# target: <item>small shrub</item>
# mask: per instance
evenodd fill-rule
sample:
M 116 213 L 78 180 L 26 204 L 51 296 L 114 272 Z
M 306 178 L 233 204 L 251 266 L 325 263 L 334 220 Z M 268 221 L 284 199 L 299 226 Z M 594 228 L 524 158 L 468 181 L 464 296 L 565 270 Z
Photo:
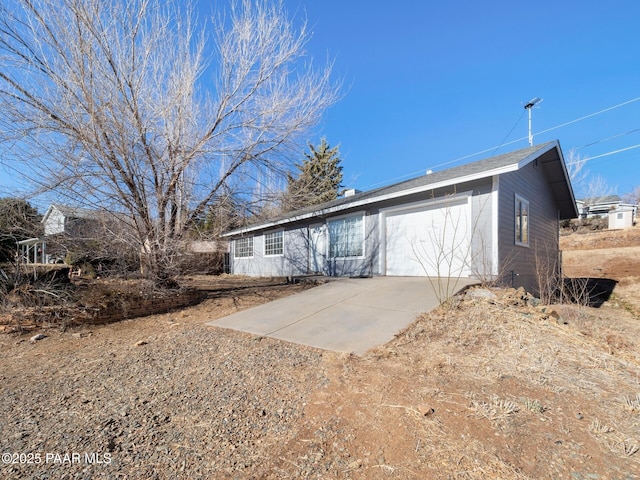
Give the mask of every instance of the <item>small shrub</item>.
M 526 398 L 524 402 L 527 409 L 528 410 L 539 414 L 543 413 L 547 410 L 544 406 L 539 400 Z

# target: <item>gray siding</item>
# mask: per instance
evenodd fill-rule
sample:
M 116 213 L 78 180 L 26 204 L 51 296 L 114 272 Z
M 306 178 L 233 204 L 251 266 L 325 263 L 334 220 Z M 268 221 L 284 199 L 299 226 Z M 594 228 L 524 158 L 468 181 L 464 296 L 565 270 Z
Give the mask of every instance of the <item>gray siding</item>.
M 503 283 L 516 287 L 522 286 L 533 293 L 539 293 L 540 286 L 538 280 L 539 275 L 548 278 L 557 271 L 559 242 L 558 229 L 558 210 L 543 169 L 534 161 L 517 171 L 501 175 L 499 179 L 499 212 L 498 225 L 499 229 L 498 242 L 500 265 L 500 277 Z M 529 202 L 529 247 L 517 245 L 515 239 L 515 194 L 522 197 Z
M 364 243 L 364 256 L 361 258 L 327 258 L 327 274 L 331 276 L 372 276 L 379 275 L 379 214 L 368 211 L 364 211 L 365 234 Z
M 313 273 L 315 269 L 310 254 L 310 227 L 325 224 L 332 219 L 353 215 L 364 215 L 365 235 L 364 256 L 355 258 L 326 258 L 323 274 L 333 276 L 374 276 L 383 274 L 384 268 L 381 250 L 384 246 L 381 236 L 380 213 L 382 209 L 411 203 L 427 201 L 458 193 L 467 192 L 472 195 L 471 208 L 471 217 L 472 239 L 469 252 L 464 252 L 471 272 L 483 277 L 490 276 L 498 267 L 492 256 L 493 208 L 491 179 L 484 179 L 448 188 L 424 192 L 397 199 L 380 202 L 366 210 L 359 208 L 326 218 L 315 218 L 289 227 L 284 233 L 284 255 L 275 257 L 264 255 L 264 234 L 274 230 L 254 233 L 254 257 L 234 258 L 234 242 L 231 242 L 231 251 L 232 273 L 237 274 L 255 276 L 292 276 Z M 329 241 L 328 236 L 325 240 L 328 249 Z
M 258 276 L 294 276 L 314 273 L 310 256 L 310 235 L 308 225 L 304 224 L 284 231 L 283 238 L 283 255 L 269 256 L 264 256 L 264 235 L 274 230 L 257 233 L 253 236 L 254 248 L 252 257 L 235 258 L 235 243 L 231 241 L 231 252 L 232 272 L 239 275 Z M 321 273 L 332 276 L 365 276 L 378 275 L 378 244 L 379 240 L 378 227 L 378 215 L 360 210 L 352 214 L 364 214 L 365 236 L 364 256 L 356 258 L 327 258 L 325 268 Z M 325 247 L 328 248 L 329 239 L 325 237 Z M 317 220 L 311 224 L 318 224 Z
M 265 256 L 264 251 L 264 234 L 275 230 L 269 230 L 253 235 L 253 256 L 235 258 L 235 242 L 231 242 L 230 257 L 232 265 L 232 272 L 239 275 L 258 276 L 295 276 L 307 273 L 308 265 L 308 255 L 307 250 L 308 234 L 306 226 L 284 230 L 283 235 L 283 255 Z

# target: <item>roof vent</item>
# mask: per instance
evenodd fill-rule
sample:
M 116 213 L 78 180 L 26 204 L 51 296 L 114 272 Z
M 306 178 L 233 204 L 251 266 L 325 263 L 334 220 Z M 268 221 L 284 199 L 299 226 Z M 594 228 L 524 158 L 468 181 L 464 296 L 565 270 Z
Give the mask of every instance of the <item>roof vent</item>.
M 428 169 L 425 174 L 427 175 L 431 175 L 433 172 L 433 170 L 429 169 Z
M 344 197 L 349 197 L 361 192 L 361 191 L 354 188 L 350 189 L 346 189 L 343 194 Z

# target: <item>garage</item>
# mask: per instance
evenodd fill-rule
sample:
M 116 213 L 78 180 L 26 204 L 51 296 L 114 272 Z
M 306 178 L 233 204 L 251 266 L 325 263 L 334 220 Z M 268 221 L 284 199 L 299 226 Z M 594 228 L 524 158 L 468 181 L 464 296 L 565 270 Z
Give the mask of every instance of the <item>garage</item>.
M 449 199 L 443 202 L 433 202 L 427 205 L 420 205 L 407 208 L 389 210 L 385 212 L 385 265 L 386 275 L 395 276 L 428 276 L 451 277 L 466 276 L 470 274 L 468 265 L 470 248 L 469 237 L 470 230 L 469 223 L 470 218 L 468 197 Z

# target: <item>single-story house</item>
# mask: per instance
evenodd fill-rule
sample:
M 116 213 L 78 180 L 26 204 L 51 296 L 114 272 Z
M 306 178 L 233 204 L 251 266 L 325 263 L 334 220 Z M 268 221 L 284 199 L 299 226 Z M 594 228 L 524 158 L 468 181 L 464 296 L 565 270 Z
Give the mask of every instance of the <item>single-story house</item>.
M 576 199 L 576 203 L 578 210 L 579 218 L 586 218 L 598 216 L 608 215 L 609 211 L 616 209 L 618 205 L 622 203 L 621 198 L 617 195 L 607 195 L 605 196 L 581 199 Z
M 230 240 L 231 273 L 253 276 L 294 276 L 314 273 L 341 276 L 372 276 L 385 275 L 408 276 L 465 277 L 494 280 L 538 291 L 538 277 L 544 269 L 550 275 L 559 269 L 559 220 L 576 218 L 578 214 L 575 199 L 559 142 L 553 141 L 441 171 L 429 172 L 423 176 L 366 192 L 355 192 L 332 201 L 289 213 L 273 219 L 236 229 L 223 235 Z

